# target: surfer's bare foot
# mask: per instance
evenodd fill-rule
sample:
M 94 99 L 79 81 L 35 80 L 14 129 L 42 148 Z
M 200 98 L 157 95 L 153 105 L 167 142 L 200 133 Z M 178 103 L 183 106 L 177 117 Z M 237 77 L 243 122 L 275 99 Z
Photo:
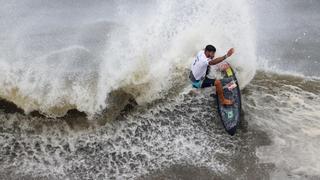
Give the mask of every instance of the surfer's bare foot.
M 222 102 L 223 105 L 233 105 L 233 101 L 226 99 L 225 98 Z

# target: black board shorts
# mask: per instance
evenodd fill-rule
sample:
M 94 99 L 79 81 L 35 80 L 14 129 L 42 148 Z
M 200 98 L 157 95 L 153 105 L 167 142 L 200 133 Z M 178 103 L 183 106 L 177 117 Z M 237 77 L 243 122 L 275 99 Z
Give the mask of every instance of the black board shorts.
M 210 79 L 206 77 L 202 80 L 196 80 L 193 75 L 191 71 L 189 77 L 189 78 L 191 81 L 194 88 L 204 88 L 214 86 L 215 82 L 215 79 Z
M 206 77 L 203 81 L 201 87 L 202 88 L 204 88 L 214 86 L 215 82 L 215 79 L 210 79 Z

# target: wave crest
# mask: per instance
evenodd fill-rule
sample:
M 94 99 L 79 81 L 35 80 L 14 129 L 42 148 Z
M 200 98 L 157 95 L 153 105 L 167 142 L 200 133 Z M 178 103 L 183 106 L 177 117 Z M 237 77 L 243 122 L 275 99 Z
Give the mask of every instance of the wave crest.
M 196 53 L 207 44 L 213 44 L 218 48 L 218 52 L 222 55 L 228 48 L 235 47 L 238 53 L 229 61 L 238 72 L 240 83 L 243 88 L 252 79 L 255 71 L 255 37 L 251 22 L 248 3 L 244 0 L 235 2 L 230 0 L 208 1 L 186 0 L 188 1 L 156 1 L 143 4 L 139 3 L 134 4 L 119 2 L 112 4 L 116 10 L 110 18 L 109 14 L 89 15 L 66 23 L 59 17 L 39 17 L 31 15 L 22 19 L 18 13 L 9 16 L 16 16 L 17 22 L 23 21 L 38 22 L 29 25 L 25 24 L 12 26 L 13 35 L 6 39 L 7 44 L 0 44 L 0 48 L 7 53 L 0 56 L 0 96 L 16 104 L 28 113 L 35 110 L 52 117 L 63 116 L 70 109 L 77 109 L 91 116 L 108 107 L 111 92 L 122 90 L 131 95 L 139 105 L 161 98 L 177 85 L 177 82 L 184 81 L 185 69 L 189 67 Z M 54 14 L 58 14 L 55 10 L 49 9 Z M 52 21 L 42 21 L 47 18 Z

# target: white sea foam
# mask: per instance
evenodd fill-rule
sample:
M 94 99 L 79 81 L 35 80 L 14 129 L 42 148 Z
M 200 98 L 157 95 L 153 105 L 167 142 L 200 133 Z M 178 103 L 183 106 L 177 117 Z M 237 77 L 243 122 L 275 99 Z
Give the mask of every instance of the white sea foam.
M 298 77 L 290 76 L 290 78 L 284 78 L 285 76 L 274 75 L 260 83 L 273 85 L 270 90 L 268 86 L 255 85 L 248 87 L 255 89 L 249 96 L 245 96 L 244 105 L 245 110 L 251 118 L 250 123 L 253 127 L 257 127 L 268 133 L 272 140 L 271 145 L 259 147 L 256 153 L 262 162 L 274 163 L 277 167 L 272 177 L 276 179 L 291 176 L 299 179 L 304 176 L 311 177 L 313 176 L 318 177 L 320 174 L 319 156 L 317 154 L 320 147 L 319 140 L 319 131 L 320 127 L 318 122 L 320 115 L 319 110 L 320 110 L 318 93 L 319 81 L 307 81 Z M 281 80 L 276 80 L 278 78 Z
M 0 96 L 16 104 L 27 112 L 38 110 L 49 116 L 61 116 L 69 109 L 75 108 L 88 114 L 92 115 L 107 107 L 109 93 L 120 89 L 133 95 L 140 104 L 159 98 L 174 86 L 184 72 L 190 65 L 195 54 L 207 44 L 212 44 L 216 46 L 220 55 L 224 54 L 232 46 L 238 52 L 229 60 L 238 73 L 242 88 L 253 78 L 255 70 L 255 37 L 247 4 L 245 0 L 235 2 L 230 0 L 208 1 L 201 0 L 173 1 L 167 1 L 137 2 L 130 3 L 122 1 L 105 3 L 99 2 L 88 5 L 80 3 L 78 7 L 71 4 L 33 2 L 27 6 L 22 2 L 7 3 L 0 16 L 5 19 L 1 25 L 2 32 L 0 47 Z M 14 23 L 8 19 L 15 19 Z

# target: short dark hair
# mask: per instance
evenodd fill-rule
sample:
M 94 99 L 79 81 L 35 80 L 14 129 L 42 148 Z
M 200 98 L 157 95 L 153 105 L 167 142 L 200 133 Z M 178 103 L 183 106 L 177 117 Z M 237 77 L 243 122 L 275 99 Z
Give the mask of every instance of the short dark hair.
M 212 45 L 208 45 L 205 47 L 205 51 L 214 52 L 216 52 L 216 48 Z

